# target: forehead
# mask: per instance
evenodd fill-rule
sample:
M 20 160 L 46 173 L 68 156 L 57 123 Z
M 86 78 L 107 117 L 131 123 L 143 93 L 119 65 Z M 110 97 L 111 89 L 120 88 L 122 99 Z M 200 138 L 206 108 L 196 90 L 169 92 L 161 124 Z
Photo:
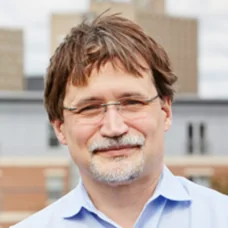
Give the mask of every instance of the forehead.
M 101 67 L 99 71 L 93 69 L 90 76 L 88 81 L 88 85 L 80 87 L 75 86 L 68 83 L 65 98 L 66 102 L 72 102 L 77 101 L 84 98 L 93 96 L 98 97 L 102 99 L 113 99 L 127 93 L 139 93 L 146 96 L 151 96 L 156 94 L 156 89 L 153 82 L 153 77 L 151 71 L 145 71 L 141 72 L 142 77 L 137 77 L 129 73 L 121 66 L 115 67 L 114 68 L 110 61 Z

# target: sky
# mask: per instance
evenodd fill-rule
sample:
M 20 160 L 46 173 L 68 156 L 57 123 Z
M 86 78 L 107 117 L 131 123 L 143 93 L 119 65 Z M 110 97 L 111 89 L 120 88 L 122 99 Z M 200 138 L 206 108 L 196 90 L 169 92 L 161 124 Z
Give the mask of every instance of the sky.
M 228 98 L 228 0 L 166 0 L 166 11 L 169 15 L 196 18 L 198 19 L 198 40 L 199 54 L 198 58 L 199 74 L 199 95 L 202 97 L 213 97 Z M 50 52 L 50 40 L 49 23 L 51 13 L 58 12 L 85 12 L 88 8 L 89 4 L 89 0 L 41 0 L 37 1 L 23 0 L 0 0 L 0 27 L 22 28 L 24 31 L 24 43 L 25 51 L 24 56 L 25 62 L 24 71 L 27 76 L 40 75 L 44 75 L 48 64 Z M 130 0 L 121 0 L 125 2 Z

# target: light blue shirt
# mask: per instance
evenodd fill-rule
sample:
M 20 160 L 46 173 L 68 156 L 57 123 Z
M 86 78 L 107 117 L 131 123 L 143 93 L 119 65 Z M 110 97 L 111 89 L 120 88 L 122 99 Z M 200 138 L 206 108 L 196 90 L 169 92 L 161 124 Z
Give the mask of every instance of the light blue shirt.
M 153 195 L 148 201 L 135 224 L 134 228 L 228 228 L 228 196 L 219 193 L 213 190 L 195 184 L 182 177 L 175 177 L 165 166 L 163 172 L 160 178 L 159 183 Z M 88 196 L 81 182 L 77 187 L 69 193 L 56 202 L 41 211 L 36 213 L 13 227 L 11 228 L 105 228 L 120 228 L 120 226 L 96 209 Z

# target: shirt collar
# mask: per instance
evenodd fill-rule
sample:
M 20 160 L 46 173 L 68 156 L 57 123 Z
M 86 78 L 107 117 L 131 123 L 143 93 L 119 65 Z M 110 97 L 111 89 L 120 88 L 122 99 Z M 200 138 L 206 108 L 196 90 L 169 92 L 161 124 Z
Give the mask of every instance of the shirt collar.
M 191 198 L 188 192 L 180 180 L 180 179 L 173 175 L 170 171 L 166 166 L 164 166 L 163 171 L 159 180 L 159 182 L 153 195 L 151 198 L 151 200 L 153 200 L 158 197 L 161 196 L 162 196 L 167 199 L 174 201 L 191 201 Z
M 72 190 L 72 192 L 67 197 L 67 201 L 63 206 L 65 207 L 62 209 L 63 213 L 62 214 L 63 218 L 69 218 L 73 217 L 79 213 L 82 208 L 85 208 L 90 211 L 95 210 L 95 208 L 87 193 L 87 192 L 85 189 L 81 179 L 80 179 L 78 184 L 76 188 Z
M 152 201 L 160 196 L 161 196 L 169 200 L 176 201 L 191 201 L 191 198 L 187 191 L 178 178 L 173 175 L 165 165 L 164 168 L 155 191 L 149 202 Z M 66 196 L 66 201 L 64 201 L 63 207 L 61 211 L 62 211 L 63 218 L 71 218 L 78 214 L 83 207 L 89 211 L 94 212 L 96 211 L 96 209 L 89 197 L 85 189 L 81 180 L 80 180 L 76 188 Z

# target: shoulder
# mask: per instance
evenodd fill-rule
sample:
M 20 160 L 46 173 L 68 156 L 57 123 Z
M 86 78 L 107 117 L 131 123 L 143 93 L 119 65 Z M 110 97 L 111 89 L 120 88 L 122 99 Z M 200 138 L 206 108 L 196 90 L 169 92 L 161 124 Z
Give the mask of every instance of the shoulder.
M 195 204 L 203 204 L 208 206 L 219 207 L 223 207 L 228 209 L 228 196 L 221 193 L 217 191 L 201 185 L 195 183 L 183 177 L 177 177 L 179 181 L 180 181 L 182 185 L 188 193 L 192 200 L 192 203 Z
M 39 228 L 58 227 L 62 227 L 61 225 L 63 221 L 63 214 L 62 214 L 64 210 L 68 206 L 70 201 L 72 201 L 73 194 L 75 194 L 75 190 L 73 190 L 52 204 L 41 210 L 33 214 L 24 220 L 15 225 L 9 228 Z M 59 224 L 55 226 L 54 224 Z
M 199 221 L 205 225 L 199 227 L 218 227 L 216 228 L 228 227 L 228 196 L 220 193 L 214 190 L 194 183 L 184 178 L 178 177 L 179 181 L 181 181 L 182 185 L 186 190 L 191 198 L 190 211 L 192 223 L 196 225 L 192 227 L 198 227 Z

